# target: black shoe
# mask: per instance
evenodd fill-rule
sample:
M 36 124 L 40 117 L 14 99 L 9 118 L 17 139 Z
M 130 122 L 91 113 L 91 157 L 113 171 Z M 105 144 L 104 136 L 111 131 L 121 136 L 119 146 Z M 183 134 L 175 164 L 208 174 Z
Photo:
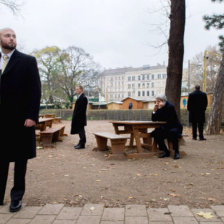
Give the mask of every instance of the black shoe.
M 175 152 L 174 155 L 174 160 L 180 159 L 180 155 L 179 152 Z
M 80 143 L 78 143 L 78 144 L 74 146 L 74 148 L 80 145 Z
M 85 145 L 81 145 L 81 144 L 77 146 L 76 145 L 75 149 L 84 149 L 85 147 Z
M 197 138 L 195 137 L 193 137 L 192 140 L 197 140 Z
M 20 200 L 13 200 L 15 201 L 11 201 L 10 208 L 10 212 L 16 212 L 20 210 L 22 206 L 22 201 Z
M 164 152 L 163 153 L 159 155 L 159 158 L 169 157 L 170 156 L 170 152 L 168 151 Z
M 199 141 L 205 140 L 207 139 L 203 137 L 199 139 L 201 140 Z

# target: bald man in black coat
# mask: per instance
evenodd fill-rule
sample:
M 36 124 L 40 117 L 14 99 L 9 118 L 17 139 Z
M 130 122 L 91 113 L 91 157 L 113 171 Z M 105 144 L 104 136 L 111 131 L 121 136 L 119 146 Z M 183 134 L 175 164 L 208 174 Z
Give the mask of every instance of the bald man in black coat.
M 25 178 L 27 166 L 27 160 L 35 157 L 36 155 L 35 126 L 38 121 L 39 108 L 40 106 L 41 88 L 40 79 L 36 60 L 34 57 L 24 54 L 16 50 L 16 34 L 12 29 L 7 28 L 0 30 L 1 56 L 0 63 L 1 67 L 0 98 L 0 205 L 3 205 L 10 161 L 15 163 L 14 174 L 14 185 L 11 191 L 11 195 L 10 212 L 15 212 L 21 209 L 22 199 L 25 192 Z

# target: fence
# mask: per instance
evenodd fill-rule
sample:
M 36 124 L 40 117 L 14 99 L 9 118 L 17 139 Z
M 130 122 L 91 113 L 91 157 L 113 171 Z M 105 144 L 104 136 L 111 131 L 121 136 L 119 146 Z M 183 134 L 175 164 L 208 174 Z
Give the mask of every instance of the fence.
M 90 120 L 139 120 L 144 121 L 151 120 L 151 118 L 152 110 L 88 110 L 87 115 L 87 119 Z M 56 114 L 56 116 L 62 117 L 63 120 L 71 120 L 73 111 L 72 110 L 64 109 L 45 109 L 40 112 L 41 113 L 52 113 Z M 181 122 L 183 125 L 187 125 L 188 121 L 188 115 L 187 110 L 183 109 L 181 111 Z

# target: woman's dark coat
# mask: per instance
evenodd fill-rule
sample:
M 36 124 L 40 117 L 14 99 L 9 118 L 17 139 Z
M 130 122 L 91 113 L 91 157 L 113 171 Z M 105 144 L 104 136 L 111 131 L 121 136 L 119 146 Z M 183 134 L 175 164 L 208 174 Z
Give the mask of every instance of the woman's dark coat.
M 11 161 L 29 159 L 35 157 L 36 155 L 35 127 L 28 128 L 24 126 L 25 119 L 31 119 L 38 122 L 38 118 L 40 103 L 41 91 L 41 87 L 39 74 L 36 61 L 34 57 L 18 52 L 20 51 L 15 50 L 10 59 L 1 77 L 0 94 L 0 155 L 1 159 Z
M 71 134 L 78 134 L 83 127 L 87 125 L 86 111 L 88 102 L 87 97 L 82 93 L 77 100 L 75 106 L 73 113 L 71 128 Z

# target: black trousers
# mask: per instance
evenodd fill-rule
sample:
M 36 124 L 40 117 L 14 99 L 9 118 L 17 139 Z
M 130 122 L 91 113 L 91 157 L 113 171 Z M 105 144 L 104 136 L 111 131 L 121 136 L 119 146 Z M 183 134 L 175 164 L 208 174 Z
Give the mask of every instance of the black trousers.
M 14 167 L 14 185 L 12 189 L 11 190 L 11 195 L 10 193 L 11 199 L 12 200 L 22 200 L 23 196 L 25 192 L 25 178 L 27 166 L 27 160 L 24 160 L 20 161 L 16 161 Z M 3 203 L 6 187 L 8 175 L 9 165 L 10 162 L 6 161 L 0 161 L 0 203 Z
M 79 134 L 80 140 L 79 139 L 79 144 L 84 145 L 85 145 L 86 141 L 86 138 L 85 131 L 84 127 L 83 127 L 78 134 Z
M 177 128 L 174 128 L 167 131 L 160 128 L 156 128 L 152 133 L 152 138 L 153 136 L 155 140 L 158 145 L 159 145 L 159 149 L 166 152 L 169 151 L 166 145 L 164 140 L 167 139 L 171 141 L 173 145 L 173 149 L 175 152 L 179 152 L 178 137 L 178 132 Z
M 192 130 L 193 138 L 195 138 L 196 140 L 197 136 L 197 130 L 198 128 L 199 136 L 200 139 L 204 138 L 203 132 L 204 122 L 199 121 L 198 123 L 198 121 L 194 121 L 193 123 L 192 121 Z

